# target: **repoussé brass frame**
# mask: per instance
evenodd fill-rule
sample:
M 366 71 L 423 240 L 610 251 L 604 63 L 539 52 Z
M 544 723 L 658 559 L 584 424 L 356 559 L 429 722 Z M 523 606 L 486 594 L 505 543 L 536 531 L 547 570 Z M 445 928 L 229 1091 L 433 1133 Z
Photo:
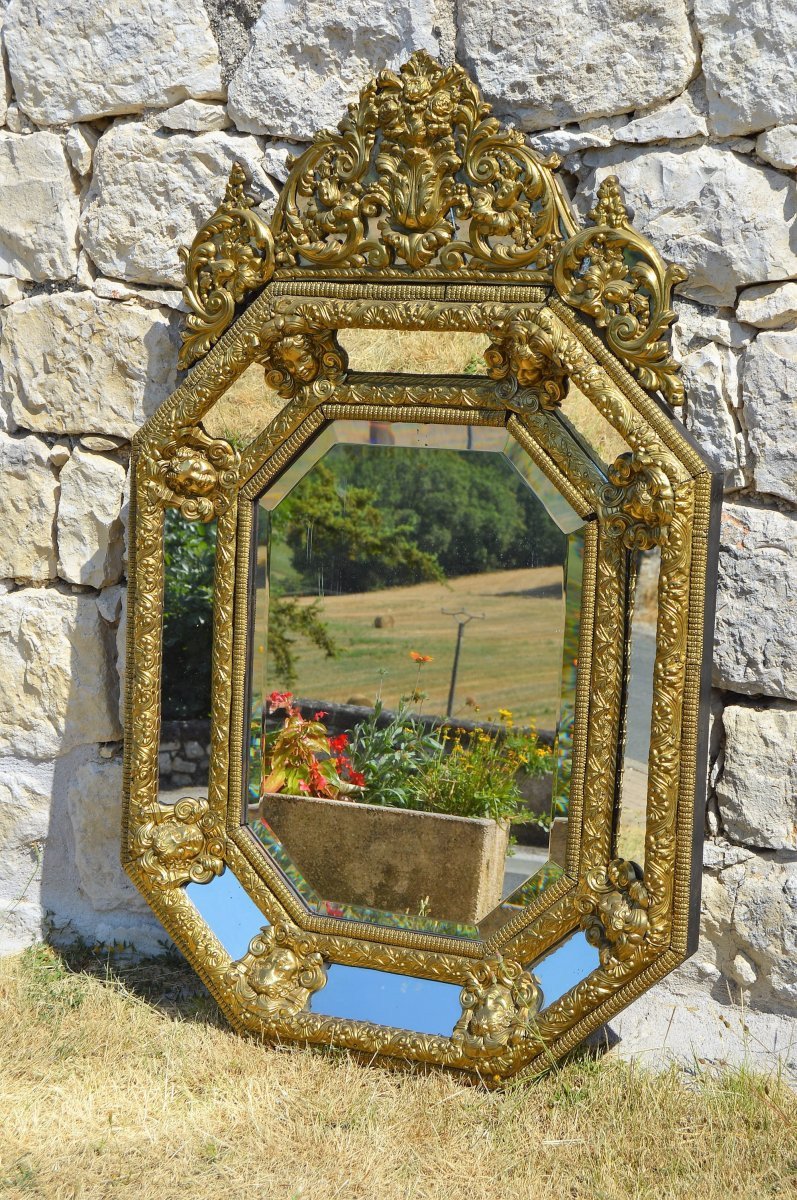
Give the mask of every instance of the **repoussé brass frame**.
M 538 1071 L 572 1047 L 685 958 L 693 948 L 699 880 L 700 798 L 703 776 L 701 699 L 707 686 L 704 645 L 711 614 L 712 513 L 716 510 L 714 477 L 664 402 L 680 402 L 681 385 L 665 339 L 671 288 L 683 275 L 631 228 L 615 180 L 604 181 L 589 225 L 579 229 L 548 161 L 533 156 L 518 134 L 500 129 L 461 68 L 444 69 L 422 53 L 368 85 L 335 134 L 321 134 L 294 166 L 270 225 L 256 210 L 235 167 L 224 200 L 186 252 L 188 319 L 182 362 L 198 361 L 179 388 L 135 436 L 133 444 L 123 860 L 125 868 L 237 1029 L 265 1037 L 334 1044 L 371 1056 L 436 1063 L 495 1082 L 522 1069 Z M 310 914 L 241 820 L 252 501 L 326 424 L 339 418 L 505 426 L 587 524 L 566 872 L 514 918 L 473 941 Z M 207 797 L 166 805 L 158 800 L 164 508 L 176 507 L 188 519 L 217 519 L 210 779 Z M 661 554 L 644 870 L 616 858 L 617 796 L 635 552 L 655 545 Z M 462 1015 L 448 1038 L 312 1013 L 306 1005 L 332 962 L 462 984 Z M 351 372 L 335 333 L 350 328 L 487 333 L 487 376 L 438 377 Z M 259 362 L 286 405 L 243 452 L 205 432 L 201 420 L 250 364 Z M 233 961 L 185 893 L 185 883 L 205 884 L 225 870 L 233 872 L 265 918 L 244 959 Z M 542 1012 L 532 964 L 579 928 L 599 950 L 600 967 Z M 568 387 L 577 388 L 625 440 L 630 450 L 604 470 L 559 411 Z M 503 1015 L 486 1037 L 470 1018 L 498 996 Z M 295 968 L 290 984 L 274 984 L 267 967 L 277 952 Z

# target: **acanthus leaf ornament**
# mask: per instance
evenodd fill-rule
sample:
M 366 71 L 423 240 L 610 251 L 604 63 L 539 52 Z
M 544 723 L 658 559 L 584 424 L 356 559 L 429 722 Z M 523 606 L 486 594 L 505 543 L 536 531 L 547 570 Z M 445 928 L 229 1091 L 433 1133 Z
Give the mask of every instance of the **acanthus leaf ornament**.
M 148 814 L 136 831 L 131 848 L 131 859 L 153 885 L 160 887 L 175 887 L 189 882 L 206 883 L 223 872 L 225 864 L 226 843 L 223 820 L 212 812 L 207 800 L 189 797 L 180 800 L 173 805 L 158 805 L 157 810 Z
M 312 995 L 325 986 L 327 979 L 324 963 L 315 938 L 287 921 L 280 921 L 276 925 L 264 927 L 250 942 L 246 955 L 232 965 L 228 972 L 227 982 L 244 1009 L 266 1022 L 288 1020 L 304 1009 Z
M 452 1033 L 452 1043 L 460 1045 L 465 1056 L 475 1058 L 492 1058 L 534 1036 L 534 1020 L 542 1002 L 542 992 L 534 976 L 514 960 L 495 954 L 470 964 L 460 998 L 462 1013 Z
M 623 975 L 630 967 L 642 962 L 649 929 L 648 911 L 650 900 L 641 869 L 636 863 L 615 858 L 609 862 L 605 872 L 599 868 L 589 871 L 580 889 L 577 902 L 581 917 L 580 925 L 588 941 L 598 949 L 601 966 L 610 974 Z
M 671 482 L 662 467 L 643 451 L 621 454 L 608 469 L 608 483 L 603 487 L 601 496 L 602 512 L 609 532 L 621 538 L 627 549 L 647 550 L 666 541 L 674 513 L 674 494 Z
M 152 454 L 145 466 L 150 491 L 167 507 L 176 507 L 187 520 L 208 521 L 221 514 L 229 506 L 238 482 L 239 452 L 225 440 L 211 438 L 198 427 L 187 427 L 178 431 L 177 435 Z
M 672 405 L 683 403 L 683 385 L 677 374 L 678 365 L 669 353 L 669 346 L 662 338 L 677 315 L 670 305 L 673 286 L 687 278 L 687 272 L 679 265 L 666 263 L 652 245 L 632 229 L 616 176 L 608 176 L 599 186 L 597 203 L 588 216 L 594 224 L 574 234 L 560 249 L 553 269 L 553 282 L 561 298 L 569 305 L 591 316 L 599 327 L 604 328 L 610 349 L 635 372 L 642 386 L 650 390 L 659 390 Z
M 190 248 L 181 247 L 178 254 L 185 264 L 186 278 L 183 297 L 191 311 L 186 320 L 186 329 L 182 334 L 183 344 L 177 361 L 183 369 L 205 354 L 231 324 L 235 315 L 235 306 L 250 292 L 263 286 L 270 278 L 274 269 L 273 239 L 269 225 L 255 209 L 255 200 L 245 193 L 246 176 L 239 163 L 233 163 L 224 198 L 219 207 L 200 229 Z

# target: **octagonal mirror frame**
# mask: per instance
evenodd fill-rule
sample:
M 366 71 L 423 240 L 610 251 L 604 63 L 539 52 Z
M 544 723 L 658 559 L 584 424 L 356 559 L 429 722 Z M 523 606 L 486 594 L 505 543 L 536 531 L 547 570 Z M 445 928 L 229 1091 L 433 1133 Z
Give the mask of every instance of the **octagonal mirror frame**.
M 494 1084 L 520 1071 L 538 1072 L 572 1048 L 693 952 L 697 937 L 709 674 L 719 482 L 672 413 L 683 392 L 667 341 L 672 286 L 685 276 L 632 229 L 615 179 L 604 180 L 588 224 L 580 227 L 555 176 L 556 160 L 540 160 L 514 131 L 501 129 L 462 68 L 444 68 L 420 51 L 397 73 L 382 71 L 332 134 L 321 134 L 293 166 L 270 224 L 260 215 L 234 166 L 224 200 L 185 252 L 187 319 L 180 365 L 194 364 L 177 390 L 133 437 L 122 863 L 236 1029 L 268 1039 L 338 1045 L 362 1056 L 439 1064 Z M 242 816 L 243 762 L 248 726 L 246 674 L 254 503 L 331 421 L 358 420 L 503 427 L 587 525 L 565 873 L 503 923 L 484 922 L 477 940 L 314 914 L 258 845 Z M 158 792 L 164 565 L 163 526 L 167 507 L 189 520 L 216 521 L 210 765 L 207 795 L 164 804 Z M 640 550 L 661 552 L 643 866 L 616 857 L 634 580 Z M 486 376 L 379 374 L 351 370 L 337 334 L 350 329 L 486 334 Z M 202 420 L 252 363 L 285 404 L 244 450 L 207 433 Z M 381 1010 L 336 1012 L 328 982 L 353 968 L 387 984 L 418 985 L 418 1012 L 407 1002 L 398 1021 Z M 576 388 L 630 448 L 605 467 L 563 414 L 562 400 Z M 577 943 L 587 949 L 581 970 L 550 989 L 544 965 Z M 210 895 L 240 919 L 236 938 L 207 918 Z M 446 995 L 437 1026 L 422 1016 L 433 986 Z

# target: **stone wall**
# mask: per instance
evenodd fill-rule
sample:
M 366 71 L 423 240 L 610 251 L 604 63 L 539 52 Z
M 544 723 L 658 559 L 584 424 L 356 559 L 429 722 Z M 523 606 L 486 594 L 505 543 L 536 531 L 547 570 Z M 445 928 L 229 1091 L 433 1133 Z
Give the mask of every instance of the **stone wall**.
M 730 1001 L 744 1003 L 748 1030 L 771 1046 L 797 1012 L 797 599 L 795 595 L 797 544 L 797 88 L 797 0 L 739 6 L 731 0 L 558 0 L 536 9 L 508 0 L 353 0 L 342 8 L 308 0 L 129 0 L 123 5 L 82 0 L 0 0 L 4 52 L 0 78 L 0 465 L 0 664 L 5 695 L 0 717 L 0 901 L 3 945 L 19 946 L 40 935 L 44 924 L 69 935 L 155 946 L 162 934 L 117 867 L 121 755 L 118 701 L 125 581 L 126 480 L 130 434 L 175 386 L 182 272 L 176 251 L 219 202 L 232 159 L 243 160 L 268 211 L 285 176 L 286 159 L 320 126 L 334 124 L 369 74 L 420 47 L 469 67 L 500 115 L 526 130 L 533 145 L 564 156 L 563 178 L 586 209 L 604 175 L 618 173 L 640 229 L 691 274 L 679 291 L 675 340 L 688 385 L 687 424 L 724 474 L 726 493 L 720 566 L 703 939 L 699 955 L 659 990 L 689 1025 L 685 1013 L 714 1005 L 727 1026 Z M 624 1020 L 627 1044 L 651 1047 L 664 1005 L 655 999 L 639 1003 Z

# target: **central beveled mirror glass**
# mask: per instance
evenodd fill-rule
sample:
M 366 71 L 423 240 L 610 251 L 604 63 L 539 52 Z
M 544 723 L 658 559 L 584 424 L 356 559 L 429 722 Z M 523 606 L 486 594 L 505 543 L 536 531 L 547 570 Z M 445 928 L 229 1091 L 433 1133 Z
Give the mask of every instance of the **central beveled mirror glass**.
M 615 179 L 602 182 L 588 225 L 580 227 L 548 161 L 493 119 L 466 73 L 419 54 L 368 84 L 335 133 L 321 133 L 293 165 L 271 221 L 266 222 L 234 166 L 224 199 L 186 252 L 185 381 L 133 439 L 123 865 L 237 1029 L 268 1039 L 341 1046 L 364 1056 L 439 1064 L 495 1084 L 521 1070 L 541 1071 L 693 952 L 696 931 L 717 482 L 672 411 L 683 391 L 667 342 L 672 287 L 684 276 L 632 228 Z
M 257 500 L 257 544 L 253 565 L 249 676 L 251 715 L 245 784 L 246 815 L 258 840 L 315 912 L 475 938 L 483 921 L 494 927 L 563 872 L 566 843 L 571 740 L 585 525 L 504 428 L 338 420 L 331 424 Z

